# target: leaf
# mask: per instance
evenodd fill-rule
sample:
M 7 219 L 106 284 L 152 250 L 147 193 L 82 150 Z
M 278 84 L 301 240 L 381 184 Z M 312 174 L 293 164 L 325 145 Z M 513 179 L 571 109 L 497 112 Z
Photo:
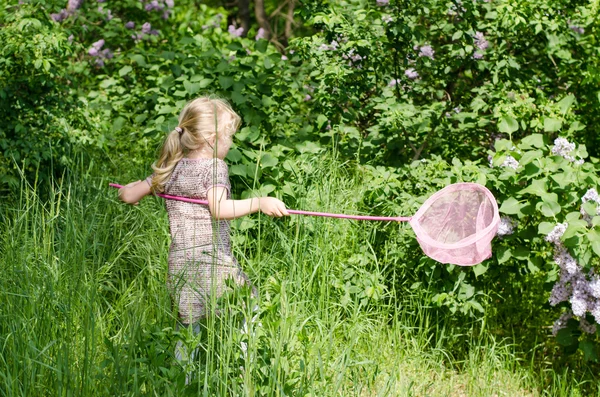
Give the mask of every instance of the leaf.
M 138 64 L 138 66 L 142 66 L 142 67 L 147 65 L 145 59 L 142 55 L 138 54 L 134 54 L 136 55 L 131 55 L 130 58 L 132 60 Z
M 538 227 L 538 233 L 545 235 L 548 235 L 554 228 L 554 224 L 549 222 L 541 222 Z
M 240 151 L 237 149 L 236 148 L 229 150 L 229 151 L 226 157 L 229 161 L 236 163 L 240 161 L 242 159 L 242 155 Z
M 536 179 L 531 181 L 530 185 L 520 191 L 519 190 L 519 194 L 531 194 L 542 197 L 546 195 L 547 194 L 546 185 L 546 178 L 541 178 L 543 179 Z
M 488 266 L 481 263 L 477 265 L 472 268 L 475 275 L 477 277 L 483 274 L 488 270 Z
M 522 260 L 527 259 L 531 253 L 530 250 L 522 246 L 517 246 L 512 252 L 512 256 L 517 259 Z
M 593 251 L 596 255 L 600 257 L 600 241 L 594 241 L 592 242 L 591 243 L 591 247 Z
M 556 201 L 552 200 L 547 200 L 549 201 L 544 200 L 541 205 L 540 209 L 543 215 L 548 217 L 552 217 L 558 214 L 561 210 L 561 206 Z
M 527 263 L 528 269 L 530 273 L 534 274 L 540 271 L 539 267 L 542 261 L 541 258 L 537 257 L 528 257 L 527 259 Z
M 597 213 L 596 214 L 597 208 L 597 204 L 593 201 L 586 201 L 582 206 L 582 207 L 587 214 L 591 216 L 595 216 Z
M 505 115 L 503 115 L 500 120 L 499 125 L 498 123 L 498 128 L 500 132 L 511 134 L 516 131 L 518 130 L 519 126 L 517 120 L 509 116 Z
M 558 131 L 561 127 L 563 122 L 557 119 L 547 117 L 547 118 L 544 119 L 544 131 L 549 132 L 554 132 Z
M 453 42 L 455 40 L 457 40 L 463 36 L 463 32 L 459 30 L 460 31 L 456 31 L 453 35 L 452 38 Z
M 514 215 L 519 214 L 521 209 L 523 205 L 513 197 L 509 198 L 503 202 L 499 209 L 499 211 L 505 214 L 512 215 Z
M 531 147 L 542 148 L 545 146 L 544 140 L 544 136 L 541 134 L 531 134 L 521 140 L 521 144 Z M 522 147 L 525 148 L 527 147 Z
M 569 109 L 573 104 L 575 100 L 575 96 L 571 94 L 569 94 L 556 104 L 559 106 L 559 107 L 563 116 L 566 114 Z
M 121 77 L 126 75 L 130 72 L 132 71 L 132 67 L 128 65 L 125 66 L 124 66 L 119 70 L 119 74 Z
M 568 328 L 563 328 L 558 331 L 556 338 L 557 342 L 561 345 L 566 347 L 571 346 L 577 343 L 577 339 L 573 334 L 572 330 Z
M 185 89 L 188 93 L 188 94 L 192 95 L 199 91 L 200 89 L 200 85 L 197 83 L 192 83 L 186 80 L 183 83 Z
M 503 263 L 507 261 L 511 258 L 511 253 L 512 255 L 510 248 L 506 247 L 501 247 L 497 250 L 497 254 L 496 256 L 499 264 Z
M 221 75 L 223 76 L 219 76 L 218 80 L 222 88 L 226 90 L 232 86 L 234 81 L 232 77 Z
M 582 351 L 583 352 L 585 361 L 590 361 L 597 362 L 599 358 L 598 355 L 597 349 L 593 341 L 585 340 L 579 343 L 579 347 Z
M 263 155 L 260 162 L 263 167 L 264 168 L 273 167 L 277 165 L 278 163 L 278 159 L 270 154 L 266 153 L 268 154 Z

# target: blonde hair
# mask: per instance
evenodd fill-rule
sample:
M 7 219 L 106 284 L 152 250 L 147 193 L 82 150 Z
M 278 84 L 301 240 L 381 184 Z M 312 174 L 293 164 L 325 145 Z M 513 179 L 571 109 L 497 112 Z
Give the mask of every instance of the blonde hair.
M 152 192 L 164 193 L 164 187 L 178 162 L 190 151 L 199 150 L 216 158 L 218 149 L 226 152 L 230 147 L 233 135 L 241 125 L 241 119 L 224 99 L 208 96 L 203 96 L 188 102 L 179 115 L 179 124 L 166 138 L 161 150 L 159 158 L 152 166 L 154 173 L 152 181 Z

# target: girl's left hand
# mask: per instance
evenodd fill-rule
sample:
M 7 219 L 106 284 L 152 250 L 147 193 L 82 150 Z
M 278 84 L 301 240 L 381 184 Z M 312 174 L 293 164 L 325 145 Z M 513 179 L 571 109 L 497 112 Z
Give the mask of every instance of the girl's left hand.
M 276 217 L 289 216 L 285 204 L 280 200 L 276 198 L 272 197 L 261 197 L 259 203 L 260 207 L 260 211 L 270 216 Z

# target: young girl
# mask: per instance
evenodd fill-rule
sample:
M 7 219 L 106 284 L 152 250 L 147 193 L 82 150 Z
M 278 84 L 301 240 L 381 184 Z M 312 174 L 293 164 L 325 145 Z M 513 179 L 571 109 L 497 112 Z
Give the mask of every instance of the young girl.
M 223 160 L 230 149 L 233 135 L 239 127 L 241 119 L 224 100 L 207 97 L 200 97 L 188 103 L 179 115 L 179 124 L 166 138 L 159 158 L 152 167 L 155 172 L 144 181 L 133 182 L 120 189 L 119 196 L 124 202 L 134 204 L 151 192 L 208 200 L 208 206 L 172 200 L 166 200 L 172 242 L 169 251 L 169 288 L 178 307 L 178 312 L 182 326 L 188 326 L 207 316 L 210 302 L 223 293 L 226 279 L 231 278 L 239 285 L 251 284 L 231 251 L 229 220 L 260 211 L 271 216 L 279 217 L 289 215 L 283 202 L 273 197 L 264 197 L 233 201 L 230 197 L 230 185 L 227 166 Z

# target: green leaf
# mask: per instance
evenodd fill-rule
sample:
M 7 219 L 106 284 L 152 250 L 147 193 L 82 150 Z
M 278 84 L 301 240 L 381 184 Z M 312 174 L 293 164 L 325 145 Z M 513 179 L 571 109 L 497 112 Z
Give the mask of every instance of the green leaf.
M 261 159 L 261 164 L 264 168 L 273 167 L 277 165 L 278 163 L 278 159 L 270 154 L 266 153 Z
M 459 30 L 460 31 L 456 31 L 453 35 L 452 38 L 453 42 L 455 40 L 457 40 L 463 36 L 463 32 Z
M 244 177 L 246 176 L 246 166 L 244 165 L 238 164 L 234 164 L 236 165 L 232 165 L 229 169 L 231 174 L 234 175 L 238 175 Z
M 561 127 L 562 125 L 562 121 L 557 119 L 547 117 L 547 118 L 544 119 L 544 131 L 549 132 L 554 132 L 558 131 Z
M 530 185 L 520 191 L 519 190 L 519 194 L 531 194 L 542 197 L 546 195 L 547 194 L 546 183 L 547 179 L 545 178 L 541 178 L 543 179 L 536 179 L 531 181 Z
M 142 55 L 138 54 L 134 54 L 136 55 L 131 55 L 130 58 L 132 60 L 138 64 L 138 66 L 142 66 L 142 67 L 147 65 L 145 59 Z
M 132 67 L 128 65 L 124 66 L 118 72 L 121 77 L 126 75 L 130 72 L 132 71 Z
M 597 204 L 593 201 L 586 201 L 582 206 L 582 207 L 587 214 L 591 216 L 595 216 L 596 214 L 597 208 Z
M 240 161 L 242 159 L 242 155 L 240 151 L 237 149 L 236 148 L 229 150 L 229 151 L 226 157 L 229 161 L 236 163 Z
M 561 206 L 556 201 L 552 200 L 547 200 L 549 201 L 544 200 L 541 205 L 540 209 L 543 215 L 547 217 L 552 217 L 558 214 L 561 210 Z
M 183 83 L 185 89 L 188 93 L 188 94 L 192 95 L 199 91 L 200 89 L 200 84 L 196 83 L 192 83 L 186 80 Z
M 530 147 L 543 148 L 545 145 L 544 140 L 544 136 L 541 134 L 531 134 L 521 140 L 521 145 L 525 145 L 524 149 L 528 147 Z
M 499 209 L 499 211 L 505 214 L 512 215 L 519 214 L 521 209 L 524 206 L 518 201 L 512 197 L 509 198 L 503 202 Z
M 547 235 L 553 230 L 555 225 L 553 223 L 547 222 L 541 222 L 538 227 L 538 233 L 545 235 Z
M 596 362 L 600 359 L 599 358 L 596 346 L 594 342 L 588 340 L 584 340 L 579 343 L 579 347 L 582 351 L 584 355 L 584 360 L 587 361 L 591 361 Z
M 497 252 L 496 256 L 499 264 L 503 263 L 507 261 L 511 258 L 512 254 L 510 248 L 506 247 L 501 247 L 495 252 Z
M 266 70 L 270 69 L 274 66 L 273 63 L 269 57 L 265 57 L 264 60 L 264 66 Z
M 596 255 L 600 257 L 600 241 L 594 241 L 590 244 L 593 251 Z
M 488 266 L 482 263 L 472 267 L 474 273 L 476 277 L 477 277 L 483 274 L 488 270 Z
M 540 266 L 542 262 L 542 259 L 538 257 L 528 257 L 527 260 L 527 266 L 530 273 L 534 274 L 540 271 Z
M 517 246 L 512 252 L 512 256 L 517 259 L 522 260 L 527 259 L 531 253 L 530 250 L 522 246 Z
M 556 104 L 559 106 L 559 107 L 563 116 L 566 114 L 569 109 L 573 104 L 575 100 L 575 96 L 571 94 L 569 94 Z
M 503 115 L 500 120 L 499 125 L 498 123 L 498 128 L 500 132 L 511 134 L 519 129 L 519 126 L 517 120 L 509 116 L 505 115 Z
M 232 77 L 222 75 L 218 77 L 219 82 L 222 88 L 226 90 L 232 86 L 234 81 Z
M 566 347 L 574 345 L 577 343 L 577 339 L 573 334 L 572 330 L 569 328 L 564 328 L 560 330 L 559 330 L 556 337 L 557 342 L 561 345 Z

